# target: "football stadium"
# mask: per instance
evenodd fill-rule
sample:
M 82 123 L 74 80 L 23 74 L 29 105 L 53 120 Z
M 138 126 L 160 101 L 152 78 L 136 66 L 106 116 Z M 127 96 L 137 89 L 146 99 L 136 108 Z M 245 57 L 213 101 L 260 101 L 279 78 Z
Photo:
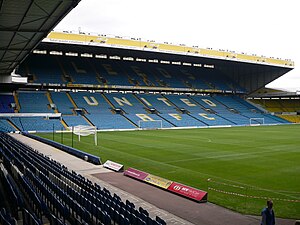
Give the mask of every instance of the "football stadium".
M 171 224 L 230 225 L 234 224 L 245 225 L 260 224 L 262 210 L 269 199 L 273 201 L 276 214 L 276 224 L 290 225 L 299 224 L 300 214 L 300 138 L 300 93 L 265 88 L 266 85 L 294 69 L 294 61 L 218 49 L 205 48 L 102 34 L 52 30 L 81 0 L 41 1 L 22 1 L 17 8 L 14 2 L 2 0 L 0 7 L 0 51 L 0 225 L 39 225 L 43 224 L 64 225 L 108 225 L 158 225 Z

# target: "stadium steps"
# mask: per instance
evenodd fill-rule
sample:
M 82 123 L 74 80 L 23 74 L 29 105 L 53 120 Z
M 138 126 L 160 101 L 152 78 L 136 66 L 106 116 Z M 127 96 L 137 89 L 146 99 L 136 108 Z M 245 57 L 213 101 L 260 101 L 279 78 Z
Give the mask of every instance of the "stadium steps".
M 113 109 L 117 108 L 113 105 L 113 104 L 107 97 L 105 94 L 101 93 L 102 96 L 105 100 L 112 108 Z
M 54 103 L 51 96 L 49 91 L 47 91 L 46 94 L 48 100 L 50 105 L 50 109 L 51 108 L 51 104 L 55 104 Z M 58 113 L 58 110 L 56 109 L 53 110 L 55 111 L 53 112 Z
M 238 113 L 235 114 L 238 114 L 248 118 L 248 117 L 241 114 L 240 111 L 232 107 L 230 107 L 225 104 L 212 96 L 212 97 L 214 100 L 215 101 L 219 104 L 223 105 L 228 111 L 232 113 L 232 110 L 230 109 L 232 109 Z
M 246 102 L 259 110 L 264 113 L 268 113 L 269 111 L 262 106 L 259 102 L 255 102 L 252 100 L 245 99 Z
M 189 96 L 187 96 L 190 101 L 195 104 L 199 106 L 204 109 L 205 109 L 209 107 L 205 106 L 199 102 L 197 102 L 199 101 Z M 214 112 L 216 111 L 212 109 Z
M 218 113 L 214 114 L 221 118 L 235 125 L 237 125 L 237 123 L 236 123 L 225 117 L 224 117 Z M 189 98 L 192 102 L 204 108 L 207 108 L 205 107 L 201 104 L 195 99 L 191 98 Z
M 92 69 L 96 75 L 96 80 L 100 83 L 98 84 L 103 84 L 101 81 L 101 77 L 100 79 L 101 76 L 97 70 L 96 69 L 93 63 L 92 64 L 90 60 L 87 60 L 87 61 L 89 65 Z
M 185 114 L 200 122 L 208 126 L 209 126 L 209 124 L 197 118 L 192 115 L 188 114 Z
M 56 60 L 62 72 L 62 79 L 64 82 L 68 82 L 69 84 L 69 82 L 73 83 L 74 81 L 74 80 L 71 76 L 67 74 L 60 60 L 56 57 Z M 69 77 L 70 79 L 70 81 L 67 80 L 66 77 Z
M 139 81 L 129 76 L 128 75 L 128 79 L 127 77 L 129 83 L 134 86 L 140 86 L 140 85 Z
M 236 125 L 238 124 L 234 122 L 227 118 L 223 116 L 218 113 L 214 114 L 221 118 L 228 121 L 229 122 L 235 125 Z M 196 99 L 190 98 L 188 99 L 190 99 L 195 103 L 204 108 L 206 108 L 206 107 L 199 103 Z
M 10 126 L 12 126 L 15 130 L 20 131 L 22 131 L 9 119 L 5 120 L 8 122 Z
M 132 95 L 143 105 L 145 106 L 146 110 L 149 110 L 149 106 L 143 101 L 134 93 Z
M 222 116 L 223 115 L 217 114 L 217 116 L 221 117 L 219 118 L 223 118 L 223 119 L 228 121 L 235 125 L 237 125 L 239 124 L 227 118 Z
M 133 121 L 123 114 L 119 114 L 122 116 L 133 125 L 137 128 L 138 128 L 138 125 L 135 123 Z
M 300 123 L 300 115 L 279 115 L 279 117 L 290 122 L 295 123 Z
M 162 116 L 158 114 L 155 114 L 162 119 L 170 124 L 175 127 L 177 127 L 177 125 L 176 125 L 167 119 Z
M 290 122 L 289 121 L 283 118 L 279 117 L 275 115 L 273 116 L 269 114 L 267 114 L 263 115 L 274 120 L 280 123 L 286 122 Z
M 82 115 L 82 118 L 91 126 L 96 126 L 84 115 Z
M 16 106 L 15 113 L 18 113 L 21 107 L 20 108 L 20 104 L 18 98 L 18 94 L 19 93 L 15 92 L 13 94 Z
M 146 103 L 139 98 L 136 94 L 133 94 L 133 95 L 141 104 L 145 106 L 146 110 L 147 111 L 149 111 L 150 113 L 149 107 Z M 177 127 L 176 125 L 167 119 L 157 113 L 155 114 L 163 120 L 175 127 Z
M 251 107 L 253 107 L 252 109 L 254 109 L 258 111 L 261 111 L 263 113 L 268 112 L 265 110 L 261 110 L 263 109 L 256 107 L 258 106 L 253 105 L 253 104 L 251 101 L 249 104 L 249 101 L 242 99 L 239 97 L 234 97 L 233 99 L 240 103 L 246 107 L 250 110 L 251 110 L 250 106 Z
M 66 93 L 66 94 L 70 101 L 74 107 L 74 108 L 78 108 L 78 107 L 71 95 L 67 92 Z
M 62 118 L 60 122 L 61 122 L 61 123 L 67 131 L 68 127 L 68 126 L 64 119 Z
M 280 100 L 279 103 L 279 104 L 281 107 L 282 112 L 288 112 L 289 111 Z
M 143 78 L 143 82 L 147 85 L 146 86 L 150 87 L 154 87 L 155 85 L 148 77 L 146 74 Z
M 149 111 L 150 113 L 149 107 L 146 103 L 139 98 L 136 94 L 133 94 L 133 95 L 140 103 L 146 107 L 146 111 Z M 157 113 L 156 114 L 157 116 L 168 123 L 175 127 L 177 127 L 176 125 L 167 119 Z M 169 99 L 168 100 L 172 105 L 174 105 Z M 177 105 L 176 107 L 178 108 Z
M 205 79 L 204 82 L 208 87 L 212 88 L 210 89 L 215 89 L 215 88 L 214 85 L 213 87 L 211 83 L 206 81 Z
M 166 98 L 169 103 L 175 107 L 178 112 L 182 111 L 180 109 L 180 107 L 179 107 L 167 97 L 165 96 L 167 95 L 162 94 L 163 97 Z

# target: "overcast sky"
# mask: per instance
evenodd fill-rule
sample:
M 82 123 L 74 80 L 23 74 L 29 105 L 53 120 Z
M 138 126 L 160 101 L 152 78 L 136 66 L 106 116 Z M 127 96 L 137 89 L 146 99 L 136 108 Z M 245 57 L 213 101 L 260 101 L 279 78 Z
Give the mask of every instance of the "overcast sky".
M 300 5 L 300 0 L 200 0 L 114 0 L 81 0 L 78 6 L 69 13 L 58 25 L 55 30 L 63 30 L 88 32 L 138 38 L 160 42 L 171 42 L 175 44 L 185 44 L 191 46 L 196 45 L 203 48 L 210 47 L 214 49 L 222 49 L 266 56 L 285 59 L 292 59 L 295 63 L 295 69 L 268 85 L 267 87 L 296 91 L 300 89 L 300 70 L 297 65 L 300 65 L 300 36 L 299 27 L 300 15 L 299 11 Z

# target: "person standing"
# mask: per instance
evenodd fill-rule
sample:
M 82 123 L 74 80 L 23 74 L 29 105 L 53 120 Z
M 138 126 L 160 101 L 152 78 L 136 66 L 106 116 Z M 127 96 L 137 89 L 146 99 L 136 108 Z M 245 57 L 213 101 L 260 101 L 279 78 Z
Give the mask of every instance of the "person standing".
M 267 207 L 263 209 L 261 213 L 262 217 L 261 225 L 275 225 L 275 214 L 273 208 L 273 202 L 272 200 L 268 200 L 267 203 Z

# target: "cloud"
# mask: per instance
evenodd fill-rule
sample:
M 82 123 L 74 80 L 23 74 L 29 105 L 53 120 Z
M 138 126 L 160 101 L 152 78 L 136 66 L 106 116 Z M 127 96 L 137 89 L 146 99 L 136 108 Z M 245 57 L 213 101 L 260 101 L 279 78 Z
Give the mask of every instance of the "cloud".
M 165 41 L 175 43 L 191 45 L 197 45 L 204 48 L 209 47 L 233 50 L 246 53 L 290 59 L 294 60 L 296 64 L 300 64 L 300 35 L 297 28 L 300 20 L 298 1 L 292 0 L 280 1 L 282 0 L 254 0 L 250 1 L 230 0 L 225 1 L 221 0 L 188 0 L 184 1 L 174 0 L 167 0 L 163 1 L 157 0 L 129 0 L 125 1 L 121 0 L 82 0 L 76 8 L 58 25 L 56 29 L 63 30 L 73 30 L 78 31 L 78 26 L 83 31 L 104 34 L 141 38 L 148 40 L 155 40 L 159 42 Z M 293 82 L 298 81 L 300 75 L 300 70 L 297 68 L 280 78 L 281 87 L 286 87 L 290 85 L 298 85 Z M 291 84 L 290 74 L 296 77 Z M 274 81 L 276 85 L 280 83 Z

